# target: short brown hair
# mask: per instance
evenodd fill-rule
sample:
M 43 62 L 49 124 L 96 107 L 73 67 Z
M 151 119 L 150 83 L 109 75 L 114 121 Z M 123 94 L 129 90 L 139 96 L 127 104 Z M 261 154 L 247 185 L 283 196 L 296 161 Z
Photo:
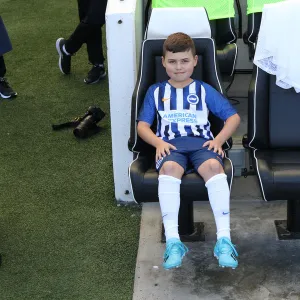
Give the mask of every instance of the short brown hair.
M 194 43 L 191 37 L 188 35 L 184 33 L 180 32 L 169 35 L 168 37 L 165 41 L 163 47 L 163 57 L 165 57 L 167 51 L 174 53 L 183 52 L 185 52 L 191 50 L 194 57 L 196 54 L 196 52 Z

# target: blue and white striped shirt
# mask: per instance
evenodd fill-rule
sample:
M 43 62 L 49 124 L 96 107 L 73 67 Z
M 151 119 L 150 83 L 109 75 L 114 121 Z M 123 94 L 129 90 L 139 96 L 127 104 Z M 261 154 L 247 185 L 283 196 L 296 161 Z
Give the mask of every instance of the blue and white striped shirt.
M 157 128 L 156 135 L 166 141 L 183 136 L 198 136 L 210 140 L 214 138 L 210 128 L 210 124 L 208 120 L 208 116 L 210 111 L 219 118 L 225 121 L 231 116 L 237 113 L 236 111 L 225 97 L 209 85 L 201 81 L 195 80 L 184 88 L 175 88 L 167 81 L 152 85 L 148 90 L 143 103 L 141 110 L 139 114 L 138 121 L 143 121 L 152 125 L 157 116 Z

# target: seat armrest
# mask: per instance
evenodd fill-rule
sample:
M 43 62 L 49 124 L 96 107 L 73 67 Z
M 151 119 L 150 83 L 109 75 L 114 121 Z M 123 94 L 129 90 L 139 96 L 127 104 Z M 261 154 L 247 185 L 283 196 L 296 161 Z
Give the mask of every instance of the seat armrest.
M 150 161 L 149 157 L 144 155 L 138 154 L 135 160 L 131 163 L 130 167 L 130 171 L 134 173 L 135 172 L 139 172 L 144 173 L 149 169 L 151 165 L 151 161 Z
M 149 158 L 149 156 L 145 156 L 138 154 L 135 160 L 130 164 L 129 169 L 129 175 L 132 192 L 134 199 L 138 202 L 142 202 L 143 196 L 146 191 L 145 192 L 145 188 L 144 181 L 146 172 L 150 167 L 152 162 Z

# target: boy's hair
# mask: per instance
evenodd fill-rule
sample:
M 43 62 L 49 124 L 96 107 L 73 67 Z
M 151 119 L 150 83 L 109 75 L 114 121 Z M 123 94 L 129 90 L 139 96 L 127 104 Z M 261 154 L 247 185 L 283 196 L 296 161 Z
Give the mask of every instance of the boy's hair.
M 194 57 L 196 55 L 196 51 L 194 43 L 192 39 L 189 35 L 186 34 L 181 32 L 177 32 L 168 36 L 168 37 L 165 41 L 163 47 L 163 57 L 165 57 L 167 51 L 174 53 L 183 52 L 185 52 L 191 50 L 191 51 Z

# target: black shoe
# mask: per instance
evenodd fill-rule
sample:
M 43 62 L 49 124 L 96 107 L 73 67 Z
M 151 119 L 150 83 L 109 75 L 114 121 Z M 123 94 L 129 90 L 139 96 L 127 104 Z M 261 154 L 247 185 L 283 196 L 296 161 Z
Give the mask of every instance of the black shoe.
M 6 79 L 2 77 L 0 77 L 0 96 L 5 99 L 12 98 L 17 96 L 17 94 L 10 86 Z
M 96 83 L 100 80 L 104 78 L 105 78 L 106 74 L 105 69 L 103 64 L 97 64 L 99 65 L 94 65 L 90 71 L 89 71 L 87 76 L 84 80 L 85 83 L 87 84 L 91 84 Z
M 59 55 L 59 67 L 62 73 L 67 75 L 68 74 L 70 73 L 71 67 L 71 55 L 67 55 L 63 50 L 63 46 L 65 45 L 66 41 L 64 38 L 58 38 L 56 42 L 56 48 Z

